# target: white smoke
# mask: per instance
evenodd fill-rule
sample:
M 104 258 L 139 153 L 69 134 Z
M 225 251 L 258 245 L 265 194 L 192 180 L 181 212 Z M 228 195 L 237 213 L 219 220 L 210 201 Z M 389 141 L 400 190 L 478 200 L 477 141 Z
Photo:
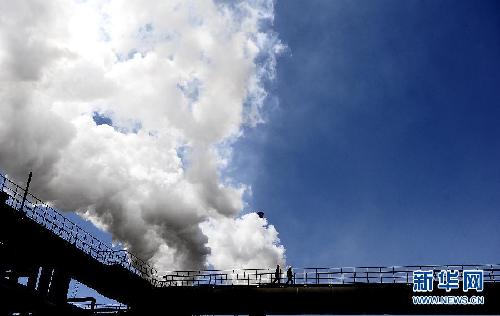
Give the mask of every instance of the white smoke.
M 267 226 L 267 219 L 259 218 L 256 213 L 249 213 L 237 219 L 225 218 L 218 220 L 211 219 L 201 224 L 203 233 L 210 237 L 208 241 L 208 245 L 212 250 L 208 257 L 210 262 L 221 269 L 230 269 L 236 267 L 256 268 L 263 267 L 273 267 L 278 263 L 282 265 L 284 264 L 283 260 L 276 261 L 276 258 L 284 258 L 284 249 L 280 244 L 270 248 L 269 245 L 275 244 L 278 239 L 278 234 L 276 230 L 272 225 Z
M 221 177 L 221 171 L 230 163 L 231 145 L 241 134 L 242 125 L 254 126 L 262 120 L 260 114 L 266 95 L 263 82 L 274 77 L 276 57 L 284 47 L 270 28 L 274 14 L 272 0 L 238 2 L 173 0 L 167 1 L 136 1 L 0 0 L 0 167 L 15 179 L 24 180 L 27 171 L 33 171 L 35 192 L 64 210 L 77 210 L 96 224 L 110 232 L 115 240 L 123 242 L 132 252 L 156 264 L 161 271 L 183 268 L 199 268 L 210 265 L 219 268 L 267 267 L 284 261 L 284 252 L 273 226 L 253 215 L 241 216 L 245 205 L 243 195 L 250 187 Z M 101 119 L 113 124 L 96 124 Z

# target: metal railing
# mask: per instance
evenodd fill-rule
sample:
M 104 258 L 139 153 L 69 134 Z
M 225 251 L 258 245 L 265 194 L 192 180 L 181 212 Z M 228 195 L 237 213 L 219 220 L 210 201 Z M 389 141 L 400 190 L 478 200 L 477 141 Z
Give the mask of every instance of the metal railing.
M 287 279 L 285 271 L 281 273 L 278 279 L 275 278 L 275 269 L 251 269 L 168 271 L 161 280 L 155 269 L 146 262 L 125 250 L 114 250 L 110 247 L 93 236 L 50 206 L 28 192 L 24 203 L 25 190 L 0 173 L 0 192 L 4 192 L 8 195 L 7 204 L 24 216 L 44 227 L 50 231 L 100 262 L 107 265 L 118 265 L 147 280 L 154 286 L 160 287 L 179 286 L 226 285 L 239 285 L 256 286 L 286 283 Z M 294 285 L 321 285 L 371 283 L 402 283 L 411 284 L 413 280 L 413 270 L 433 270 L 437 280 L 437 272 L 441 270 L 470 270 L 474 269 L 483 270 L 485 282 L 500 282 L 500 264 L 477 264 L 475 265 L 431 265 L 409 266 L 379 267 L 308 268 L 292 269 L 292 280 Z
M 433 270 L 435 279 L 437 280 L 437 273 L 442 270 L 465 270 L 483 270 L 484 276 L 484 282 L 500 282 L 500 265 L 494 264 L 478 264 L 476 265 L 432 265 L 410 266 L 378 267 L 353 267 L 331 268 L 306 268 L 292 269 L 292 284 L 299 285 L 327 285 L 342 284 L 397 283 L 411 284 L 413 280 L 413 272 L 417 270 Z M 163 287 L 172 286 L 226 285 L 262 285 L 285 284 L 287 280 L 286 273 L 281 273 L 279 279 L 275 279 L 275 269 L 239 269 L 237 270 L 209 270 L 187 271 L 176 271 L 168 272 L 158 284 Z
M 119 265 L 131 272 L 141 277 L 150 281 L 154 284 L 158 280 L 155 276 L 157 271 L 146 262 L 126 250 L 115 250 L 92 235 L 64 216 L 59 212 L 30 193 L 25 194 L 25 189 L 15 183 L 0 173 L 0 191 L 5 193 L 9 196 L 5 203 L 16 210 L 23 216 L 37 223 L 61 238 L 65 240 L 93 258 L 106 265 Z

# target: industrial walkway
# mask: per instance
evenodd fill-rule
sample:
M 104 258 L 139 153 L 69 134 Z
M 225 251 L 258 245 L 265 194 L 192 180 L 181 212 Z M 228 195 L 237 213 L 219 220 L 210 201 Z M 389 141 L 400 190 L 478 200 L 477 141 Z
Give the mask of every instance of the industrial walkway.
M 254 315 L 277 314 L 356 314 L 360 313 L 369 314 L 496 314 L 500 313 L 500 266 L 489 264 L 466 265 L 328 268 L 302 268 L 293 270 L 293 284 L 285 284 L 286 272 L 276 281 L 274 269 L 257 269 L 174 271 L 161 275 L 150 265 L 127 251 L 114 250 L 68 219 L 59 212 L 4 176 L 0 176 L 0 293 L 11 298 L 0 309 L 0 313 L 25 312 L 55 315 L 88 315 L 90 311 L 76 309 L 66 301 L 70 279 L 78 280 L 108 297 L 128 305 L 130 309 L 116 313 L 135 315 L 154 314 L 156 310 L 166 310 L 173 314 L 250 314 Z M 417 270 L 433 270 L 435 279 L 439 270 L 482 270 L 484 274 L 484 305 L 416 305 L 412 303 L 413 287 L 413 273 Z M 27 284 L 23 287 L 16 282 L 20 276 L 28 278 Z M 433 295 L 450 295 L 445 290 L 437 290 Z M 187 300 L 193 304 L 178 304 Z

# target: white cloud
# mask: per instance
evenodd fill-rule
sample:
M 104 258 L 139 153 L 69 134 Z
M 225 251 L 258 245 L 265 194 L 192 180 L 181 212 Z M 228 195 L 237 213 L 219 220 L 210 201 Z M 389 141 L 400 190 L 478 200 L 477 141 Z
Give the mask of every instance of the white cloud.
M 208 238 L 208 247 L 212 250 L 208 257 L 210 263 L 222 269 L 230 269 L 235 267 L 242 268 L 249 268 L 274 267 L 277 263 L 284 267 L 284 255 L 285 249 L 280 243 L 277 232 L 273 225 L 268 225 L 267 220 L 254 213 L 250 213 L 238 218 L 211 218 L 206 222 L 202 224 L 202 231 Z
M 263 25 L 273 20 L 273 1 L 254 1 L 227 3 L 216 1 L 63 1 L 0 1 L 0 167 L 16 179 L 23 179 L 29 170 L 34 170 L 34 187 L 42 197 L 53 201 L 58 207 L 69 210 L 76 209 L 94 222 L 104 227 L 135 253 L 157 264 L 161 270 L 202 267 L 210 264 L 218 268 L 232 264 L 240 266 L 270 266 L 282 261 L 284 253 L 274 228 L 250 215 L 240 216 L 244 206 L 243 193 L 250 188 L 245 184 L 231 184 L 220 176 L 219 171 L 230 164 L 231 145 L 241 134 L 242 124 L 253 126 L 262 121 L 260 116 L 266 93 L 263 83 L 274 76 L 276 59 L 283 47 L 272 31 Z M 222 242 L 221 236 L 233 226 L 240 228 L 230 233 L 233 240 L 251 240 L 252 244 L 240 250 L 238 242 Z M 96 111 L 111 118 L 114 126 L 97 125 L 92 118 Z

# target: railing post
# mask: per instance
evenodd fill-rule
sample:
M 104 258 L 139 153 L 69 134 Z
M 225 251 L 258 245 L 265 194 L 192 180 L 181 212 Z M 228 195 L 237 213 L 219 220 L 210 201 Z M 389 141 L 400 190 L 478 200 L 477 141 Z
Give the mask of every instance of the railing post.
M 23 211 L 24 206 L 27 196 L 28 192 L 32 177 L 32 172 L 30 172 L 29 175 L 27 183 L 23 197 L 20 210 Z

